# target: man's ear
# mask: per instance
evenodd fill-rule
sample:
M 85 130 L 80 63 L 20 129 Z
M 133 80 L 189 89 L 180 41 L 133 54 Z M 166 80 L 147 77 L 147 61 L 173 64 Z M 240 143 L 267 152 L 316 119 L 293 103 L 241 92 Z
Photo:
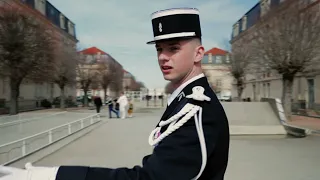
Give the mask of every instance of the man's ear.
M 203 46 L 202 45 L 198 45 L 200 46 L 196 47 L 195 52 L 195 62 L 197 62 L 197 63 L 201 61 L 203 58 L 205 51 L 204 53 L 205 50 Z

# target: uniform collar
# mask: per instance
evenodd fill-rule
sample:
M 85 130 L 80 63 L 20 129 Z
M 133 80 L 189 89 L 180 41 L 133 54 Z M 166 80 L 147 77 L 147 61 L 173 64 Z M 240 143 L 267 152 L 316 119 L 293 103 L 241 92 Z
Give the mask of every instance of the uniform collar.
M 200 74 L 190 79 L 181 85 L 172 93 L 168 99 L 168 101 L 167 105 L 169 106 L 173 101 L 186 86 L 192 82 L 205 76 L 204 75 L 203 73 Z

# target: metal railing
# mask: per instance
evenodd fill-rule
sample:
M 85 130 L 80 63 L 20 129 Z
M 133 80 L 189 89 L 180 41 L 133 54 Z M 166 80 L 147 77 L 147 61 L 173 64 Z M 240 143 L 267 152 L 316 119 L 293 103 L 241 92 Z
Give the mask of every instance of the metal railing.
M 0 165 L 5 165 L 20 159 L 35 152 L 60 140 L 85 128 L 86 128 L 100 121 L 101 121 L 100 116 L 101 115 L 96 114 L 62 125 L 53 128 L 36 134 L 31 136 L 14 141 L 6 144 L 0 145 Z
M 35 114 L 33 115 L 37 117 L 25 118 L 21 115 L 20 114 L 6 117 L 1 117 L 0 120 L 0 128 L 3 127 L 12 125 L 21 124 L 25 123 L 30 121 L 37 120 L 47 117 L 55 116 L 61 114 L 68 112 L 66 111 L 62 111 L 64 112 L 60 112 L 47 115 L 42 116 L 38 116 L 41 114 Z

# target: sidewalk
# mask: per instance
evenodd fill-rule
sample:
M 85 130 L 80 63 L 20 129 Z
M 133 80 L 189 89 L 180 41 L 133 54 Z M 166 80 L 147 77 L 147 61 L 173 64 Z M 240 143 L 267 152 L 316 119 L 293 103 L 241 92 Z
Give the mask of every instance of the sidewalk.
M 293 114 L 291 118 L 292 120 L 292 121 L 288 123 L 296 126 L 298 126 L 306 128 L 317 131 L 319 131 L 320 134 L 320 118 L 310 117 L 294 115 Z
M 141 165 L 141 159 L 146 155 L 152 152 L 152 148 L 148 143 L 148 139 L 149 135 L 159 120 L 159 116 L 162 114 L 162 110 L 152 110 L 152 112 L 144 113 L 135 113 L 133 118 L 121 119 L 109 119 L 103 116 L 102 121 L 106 122 L 93 131 L 58 151 L 57 151 L 33 164 L 43 166 L 72 165 L 75 164 L 80 165 L 117 167 L 126 166 L 131 167 L 137 164 Z
M 282 136 L 232 136 L 230 143 L 230 160 L 226 175 L 225 180 L 268 180 L 272 179 L 289 180 L 312 180 L 319 179 L 318 167 L 320 166 L 320 161 L 314 157 L 318 157 L 320 145 L 320 136 L 310 136 L 306 138 L 285 138 Z M 131 168 L 136 165 L 141 165 L 143 157 L 152 152 L 152 148 L 148 143 L 148 138 L 151 131 L 159 120 L 159 115 L 160 117 L 163 111 L 151 109 L 153 113 L 138 113 L 132 118 L 124 119 L 102 119 L 106 123 L 101 124 L 98 128 L 48 156 L 32 164 L 36 166 L 82 165 L 94 167 L 102 167 L 113 168 L 126 167 Z M 267 173 L 269 176 L 262 176 Z

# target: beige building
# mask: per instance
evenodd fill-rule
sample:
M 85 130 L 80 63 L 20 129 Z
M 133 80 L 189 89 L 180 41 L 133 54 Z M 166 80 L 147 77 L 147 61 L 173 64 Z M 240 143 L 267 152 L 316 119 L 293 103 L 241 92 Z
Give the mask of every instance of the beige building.
M 242 95 L 241 99 L 249 98 L 253 101 L 260 101 L 260 99 L 265 97 L 268 98 L 282 98 L 282 80 L 281 76 L 274 72 L 275 73 L 264 73 L 253 75 L 246 75 L 246 81 Z M 294 81 L 292 91 L 292 98 L 294 103 L 300 100 L 306 100 L 306 106 L 311 108 L 314 104 L 320 103 L 320 75 L 311 75 L 307 76 L 297 75 Z M 233 84 L 232 93 L 233 97 L 237 99 L 237 88 L 235 84 Z
M 242 46 L 249 42 L 250 43 L 257 35 L 256 31 L 259 30 L 259 24 L 261 17 L 267 14 L 269 10 L 275 7 L 282 5 L 282 3 L 291 3 L 295 1 L 273 0 L 261 0 L 253 7 L 240 19 L 233 25 L 233 29 L 232 33 L 231 42 L 233 48 L 240 45 Z M 241 99 L 248 98 L 254 101 L 259 101 L 262 97 L 282 98 L 282 78 L 277 72 L 268 70 L 251 70 L 250 74 L 246 74 L 244 88 Z M 310 73 L 306 75 L 299 74 L 295 77 L 292 92 L 292 101 L 296 102 L 299 100 L 305 100 L 307 107 L 312 107 L 318 103 L 320 103 L 320 78 L 319 71 L 315 73 Z M 308 7 L 319 6 L 319 1 L 306 1 Z M 237 90 L 235 82 L 233 83 L 232 94 L 233 98 L 237 98 Z M 268 17 L 274 17 L 273 15 Z
M 212 48 L 206 52 L 202 61 L 202 67 L 208 79 L 209 83 L 213 89 L 216 93 L 219 99 L 223 100 L 227 100 L 231 98 L 232 83 L 233 79 L 232 75 L 230 73 L 230 69 L 229 62 L 230 64 L 229 54 L 227 51 L 217 48 Z
M 137 83 L 135 77 L 129 72 L 123 69 L 123 89 L 124 91 L 128 91 L 131 90 L 132 87 Z
M 11 6 L 18 7 L 37 18 L 42 23 L 50 30 L 61 43 L 75 47 L 78 41 L 76 38 L 76 32 L 74 23 L 58 10 L 49 2 L 45 0 L 24 1 L 18 0 L 3 0 L 0 2 L 0 6 Z M 36 83 L 29 79 L 24 79 L 20 87 L 19 104 L 19 109 L 33 109 L 40 106 L 41 100 L 45 99 L 52 100 L 56 97 L 60 96 L 60 88 L 56 84 L 48 82 L 40 83 Z M 10 82 L 8 78 L 4 75 L 0 75 L 0 99 L 6 100 L 6 104 L 7 108 L 10 98 Z M 75 97 L 76 93 L 75 87 L 65 87 L 65 95 Z
M 98 69 L 102 67 L 98 64 L 101 63 L 115 63 L 122 68 L 122 66 L 113 58 L 110 55 L 96 47 L 90 47 L 79 52 L 80 56 L 83 58 L 86 64 L 81 65 L 80 68 L 81 68 L 80 72 L 83 72 L 82 79 L 88 78 L 97 77 Z M 101 86 L 100 84 L 91 84 L 87 93 L 88 93 L 88 97 L 91 98 L 91 96 L 97 96 L 104 97 L 104 90 Z M 84 92 L 79 83 L 78 83 L 76 92 L 77 96 L 78 97 L 82 97 L 84 94 Z M 116 92 L 112 90 L 109 85 L 107 89 L 107 96 L 111 97 L 115 97 L 116 96 Z M 81 79 L 81 75 L 79 73 L 77 76 L 78 81 L 77 82 Z

